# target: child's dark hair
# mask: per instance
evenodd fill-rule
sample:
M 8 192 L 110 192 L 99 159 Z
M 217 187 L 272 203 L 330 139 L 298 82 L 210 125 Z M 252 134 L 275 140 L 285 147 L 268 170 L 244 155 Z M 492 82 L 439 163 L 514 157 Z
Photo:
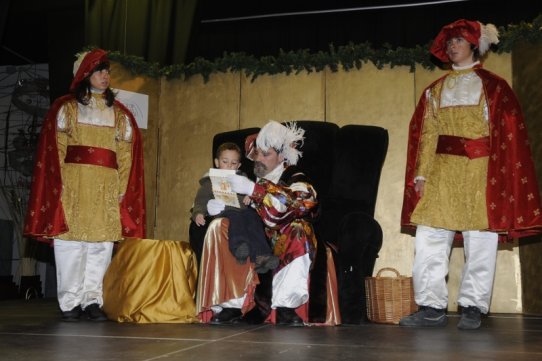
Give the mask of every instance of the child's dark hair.
M 225 142 L 218 147 L 215 154 L 215 158 L 217 158 L 218 159 L 223 151 L 230 150 L 238 152 L 240 157 L 240 159 L 242 155 L 240 147 L 236 144 L 232 142 Z
M 480 60 L 480 52 L 478 47 L 473 44 L 470 44 L 470 47 L 473 53 L 473 60 L 476 61 Z
M 84 105 L 89 105 L 91 90 L 90 77 L 95 71 L 110 70 L 110 62 L 101 62 L 93 69 L 91 73 L 80 82 L 74 90 L 74 94 L 78 102 Z M 109 86 L 104 92 L 103 95 L 107 105 L 109 107 L 113 105 L 115 97 L 115 95 Z

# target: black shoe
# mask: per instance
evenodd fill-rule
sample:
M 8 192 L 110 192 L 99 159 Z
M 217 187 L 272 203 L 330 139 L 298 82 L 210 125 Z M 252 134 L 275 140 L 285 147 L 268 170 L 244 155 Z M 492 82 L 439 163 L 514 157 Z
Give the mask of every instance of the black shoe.
M 448 321 L 445 309 L 438 309 L 426 306 L 420 306 L 419 310 L 411 314 L 400 319 L 399 324 L 400 326 L 413 327 L 445 327 Z
M 224 325 L 233 324 L 239 322 L 242 316 L 241 310 L 237 308 L 223 308 L 220 313 L 214 315 L 211 319 L 209 323 L 215 325 Z
M 97 322 L 101 321 L 105 321 L 107 320 L 107 316 L 106 315 L 101 308 L 96 302 L 85 307 L 84 311 L 86 314 L 88 319 L 92 321 L 97 321 Z
M 473 330 L 478 329 L 481 325 L 481 310 L 474 306 L 463 307 L 461 317 L 459 322 L 457 328 L 461 330 Z
M 258 256 L 256 257 L 255 266 L 255 271 L 258 273 L 265 273 L 278 267 L 280 261 L 278 257 L 273 255 L 261 255 L 263 256 Z
M 78 305 L 71 310 L 69 311 L 62 311 L 62 321 L 69 322 L 78 322 L 82 313 L 82 310 L 80 305 Z
M 278 306 L 277 310 L 277 317 L 276 319 L 277 325 L 285 325 L 293 327 L 300 327 L 304 326 L 304 322 L 297 314 L 293 308 L 279 307 Z
M 234 255 L 238 263 L 243 264 L 245 264 L 249 255 L 249 247 L 247 243 L 243 241 L 235 250 Z

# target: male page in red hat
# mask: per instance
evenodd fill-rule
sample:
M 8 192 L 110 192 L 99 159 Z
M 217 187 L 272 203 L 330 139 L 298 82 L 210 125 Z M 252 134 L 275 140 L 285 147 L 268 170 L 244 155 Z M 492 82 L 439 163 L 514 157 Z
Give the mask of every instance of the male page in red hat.
M 443 27 L 433 42 L 431 53 L 442 62 L 451 64 L 451 71 L 425 89 L 410 123 L 404 198 L 401 223 L 403 227 L 416 227 L 415 254 L 413 277 L 416 303 L 421 307 L 419 311 L 402 319 L 399 325 L 434 327 L 445 326 L 447 322 L 448 292 L 446 282 L 450 252 L 454 238 L 462 238 L 465 252 L 465 263 L 457 301 L 463 311 L 457 327 L 463 330 L 478 329 L 481 324 L 481 315 L 489 312 L 495 271 L 498 241 L 542 233 L 542 219 L 540 199 L 527 133 L 520 106 L 513 91 L 504 79 L 482 68 L 480 59 L 491 45 L 499 42 L 496 26 L 462 19 Z

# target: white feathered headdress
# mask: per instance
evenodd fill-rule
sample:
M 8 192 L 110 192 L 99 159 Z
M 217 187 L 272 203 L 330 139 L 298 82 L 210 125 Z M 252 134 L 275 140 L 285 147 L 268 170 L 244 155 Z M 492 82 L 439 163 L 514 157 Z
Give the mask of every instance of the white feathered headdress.
M 489 24 L 483 25 L 485 24 L 480 23 L 480 32 L 481 34 L 479 40 L 479 44 L 478 48 L 479 50 L 480 56 L 483 56 L 489 49 L 492 44 L 499 44 L 499 37 L 498 39 L 499 34 L 497 29 L 494 24 Z
M 305 129 L 299 128 L 295 122 L 291 122 L 284 125 L 275 121 L 269 121 L 260 131 L 256 139 L 256 146 L 266 152 L 269 148 L 273 148 L 279 154 L 283 156 L 288 165 L 296 165 L 303 153 L 298 149 L 303 145 Z
M 86 56 L 87 55 L 91 52 L 88 51 L 83 52 L 75 54 L 76 58 L 73 68 L 73 75 L 75 76 L 77 73 L 79 69 L 81 64 Z

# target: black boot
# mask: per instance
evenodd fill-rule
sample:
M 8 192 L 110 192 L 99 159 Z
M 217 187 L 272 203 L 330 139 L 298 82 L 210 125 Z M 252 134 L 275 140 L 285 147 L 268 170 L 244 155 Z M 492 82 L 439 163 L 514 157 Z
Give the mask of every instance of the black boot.
M 242 316 L 241 310 L 237 308 L 223 308 L 220 313 L 214 315 L 211 319 L 209 323 L 215 325 L 224 325 L 233 324 L 239 322 Z
M 304 326 L 303 320 L 299 317 L 293 308 L 279 307 L 278 306 L 277 310 L 277 318 L 276 320 L 278 325 L 285 325 L 295 327 L 300 327 Z
M 62 311 L 62 321 L 69 322 L 78 322 L 82 313 L 82 310 L 80 305 L 78 305 L 71 310 L 69 311 Z
M 468 306 L 462 308 L 462 312 L 460 320 L 458 323 L 457 328 L 461 330 L 475 330 L 481 327 L 481 313 L 480 309 L 474 306 Z
M 107 317 L 101 308 L 96 302 L 85 307 L 84 311 L 86 314 L 88 319 L 92 321 L 98 321 L 96 322 L 102 321 L 106 321 Z

